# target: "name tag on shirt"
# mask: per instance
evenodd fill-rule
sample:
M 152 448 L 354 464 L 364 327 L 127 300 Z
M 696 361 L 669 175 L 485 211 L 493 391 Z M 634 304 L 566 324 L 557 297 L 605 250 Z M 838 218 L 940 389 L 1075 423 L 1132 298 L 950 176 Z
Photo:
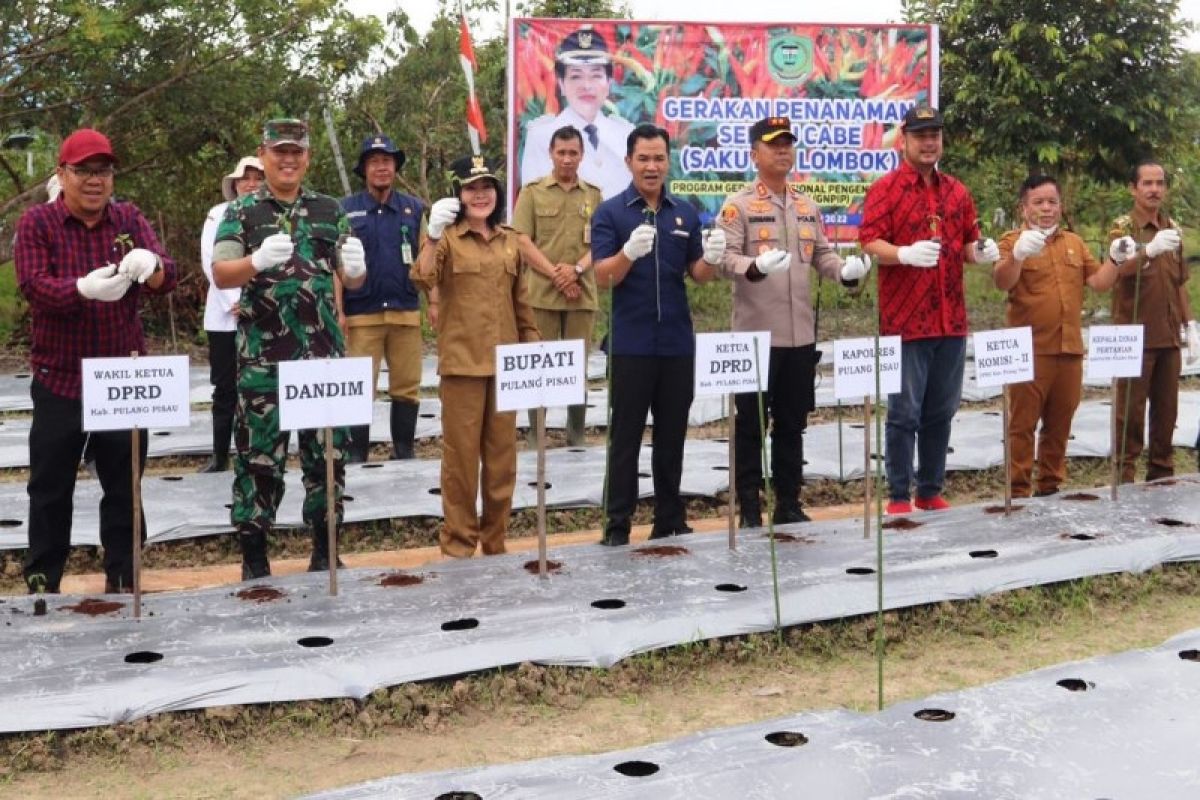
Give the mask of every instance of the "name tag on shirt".
M 676 229 L 671 231 L 671 235 L 677 236 L 683 238 L 690 238 L 690 233 L 686 230 Z
M 363 210 L 348 211 L 346 215 L 349 219 L 350 218 L 362 217 L 367 215 L 367 211 Z
M 401 260 L 403 264 L 412 264 L 412 252 L 410 244 L 406 241 L 401 244 Z

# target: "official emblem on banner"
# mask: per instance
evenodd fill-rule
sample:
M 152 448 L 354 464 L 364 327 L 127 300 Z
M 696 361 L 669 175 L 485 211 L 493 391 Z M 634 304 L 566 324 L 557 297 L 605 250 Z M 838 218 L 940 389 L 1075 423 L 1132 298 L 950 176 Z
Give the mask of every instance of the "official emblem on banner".
M 813 67 L 813 43 L 811 39 L 788 33 L 772 36 L 769 43 L 769 66 L 771 74 L 780 84 L 791 86 L 803 82 L 811 72 Z

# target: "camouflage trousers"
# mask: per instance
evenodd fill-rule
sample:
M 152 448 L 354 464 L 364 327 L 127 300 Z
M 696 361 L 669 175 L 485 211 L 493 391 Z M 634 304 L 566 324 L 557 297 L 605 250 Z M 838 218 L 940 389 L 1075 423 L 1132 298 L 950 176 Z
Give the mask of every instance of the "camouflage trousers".
M 243 361 L 239 364 L 237 385 L 238 391 L 234 437 L 236 446 L 231 521 L 239 533 L 266 533 L 271 530 L 278 507 L 284 495 L 284 477 L 290 431 L 280 431 L 277 368 L 274 364 L 247 364 Z M 305 493 L 302 516 L 305 523 L 320 530 L 325 529 L 326 491 L 323 430 L 303 430 L 298 432 L 303 486 Z M 333 428 L 336 524 L 340 527 L 343 515 L 344 469 L 348 428 Z

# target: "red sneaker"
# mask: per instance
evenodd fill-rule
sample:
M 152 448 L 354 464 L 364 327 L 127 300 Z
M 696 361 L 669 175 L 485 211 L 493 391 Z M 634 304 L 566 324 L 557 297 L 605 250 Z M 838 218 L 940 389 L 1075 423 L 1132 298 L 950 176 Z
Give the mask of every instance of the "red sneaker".
M 901 515 L 913 513 L 913 508 L 912 503 L 908 500 L 891 500 L 887 503 L 885 513 L 888 515 Z
M 951 505 L 939 494 L 928 498 L 924 498 L 918 497 L 915 502 L 916 508 L 925 511 L 938 511 L 950 509 Z

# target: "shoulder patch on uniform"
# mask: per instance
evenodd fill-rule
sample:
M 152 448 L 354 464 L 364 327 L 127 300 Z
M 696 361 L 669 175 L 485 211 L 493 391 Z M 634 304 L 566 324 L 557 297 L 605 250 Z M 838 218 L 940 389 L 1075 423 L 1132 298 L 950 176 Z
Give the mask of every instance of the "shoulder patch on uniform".
M 732 223 L 736 221 L 739 215 L 737 207 L 731 203 L 727 203 L 722 209 L 720 213 L 720 218 L 723 222 Z

